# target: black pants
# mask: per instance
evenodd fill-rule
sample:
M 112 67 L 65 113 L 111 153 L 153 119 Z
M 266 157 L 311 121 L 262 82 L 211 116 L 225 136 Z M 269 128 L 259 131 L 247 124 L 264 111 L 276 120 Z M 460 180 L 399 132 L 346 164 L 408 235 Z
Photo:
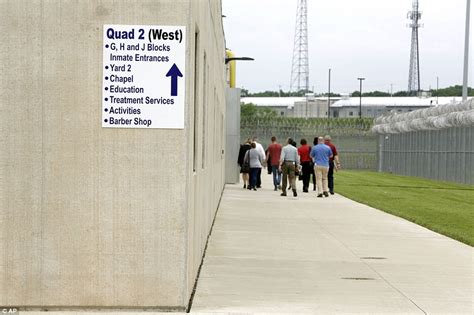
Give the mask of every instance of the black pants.
M 328 185 L 329 191 L 333 193 L 334 191 L 334 175 L 333 177 L 334 171 L 334 161 L 329 161 L 328 181 Z
M 305 192 L 309 191 L 308 190 L 310 179 L 313 169 L 311 165 L 311 162 L 307 161 L 309 162 L 303 162 L 301 163 L 302 167 L 302 172 L 303 190 Z

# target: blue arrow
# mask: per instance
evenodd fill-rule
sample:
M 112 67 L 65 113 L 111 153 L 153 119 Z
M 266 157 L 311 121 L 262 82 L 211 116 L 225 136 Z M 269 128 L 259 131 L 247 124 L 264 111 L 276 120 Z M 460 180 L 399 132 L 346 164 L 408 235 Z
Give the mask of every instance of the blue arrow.
M 173 65 L 170 69 L 166 75 L 166 77 L 171 77 L 171 96 L 177 96 L 178 84 L 178 77 L 183 77 L 183 76 L 176 64 L 173 64 Z

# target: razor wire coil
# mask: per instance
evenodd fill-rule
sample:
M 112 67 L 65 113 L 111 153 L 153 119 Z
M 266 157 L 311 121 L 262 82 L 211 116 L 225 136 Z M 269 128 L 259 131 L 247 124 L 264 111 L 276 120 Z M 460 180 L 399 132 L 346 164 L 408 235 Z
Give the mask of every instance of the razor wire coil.
M 425 130 L 436 130 L 455 127 L 464 127 L 474 125 L 474 98 L 457 104 L 444 105 L 425 109 L 418 110 L 403 114 L 391 113 L 379 117 L 375 120 L 375 124 L 372 128 L 372 132 L 379 134 L 393 134 Z

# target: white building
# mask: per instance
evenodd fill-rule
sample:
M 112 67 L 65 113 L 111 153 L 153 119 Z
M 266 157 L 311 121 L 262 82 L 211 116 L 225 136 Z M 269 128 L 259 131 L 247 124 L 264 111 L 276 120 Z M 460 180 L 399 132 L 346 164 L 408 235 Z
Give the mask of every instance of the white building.
M 394 111 L 399 113 L 408 112 L 419 109 L 433 107 L 433 106 L 449 104 L 462 101 L 462 97 L 439 97 L 438 99 L 435 97 L 426 98 L 414 97 L 362 97 L 362 103 L 359 97 L 342 98 L 331 105 L 331 117 L 350 118 L 359 116 L 359 109 L 362 108 L 362 117 L 376 117 L 388 112 Z
M 241 102 L 246 104 L 251 103 L 259 107 L 263 107 L 275 110 L 280 116 L 295 117 L 327 117 L 327 107 L 328 99 L 325 97 L 319 97 L 309 96 L 307 97 L 245 97 L 241 98 Z M 331 98 L 331 104 L 340 99 L 340 97 L 335 98 Z
M 245 97 L 241 99 L 241 103 L 251 103 L 260 107 L 270 108 L 278 112 L 280 116 L 295 117 L 327 117 L 328 101 L 328 97 Z M 450 104 L 461 101 L 462 97 L 430 97 L 426 98 L 414 97 L 362 97 L 362 101 L 361 105 L 363 117 L 376 117 L 388 112 L 395 111 L 400 113 L 440 105 Z M 359 116 L 360 97 L 331 97 L 331 104 L 330 109 L 331 117 L 347 118 Z
M 274 110 L 281 116 L 289 116 L 291 117 L 290 113 L 292 113 L 292 108 L 296 102 L 300 101 L 304 99 L 303 97 L 241 97 L 241 103 L 247 104 L 251 103 L 259 107 L 263 107 L 268 108 Z

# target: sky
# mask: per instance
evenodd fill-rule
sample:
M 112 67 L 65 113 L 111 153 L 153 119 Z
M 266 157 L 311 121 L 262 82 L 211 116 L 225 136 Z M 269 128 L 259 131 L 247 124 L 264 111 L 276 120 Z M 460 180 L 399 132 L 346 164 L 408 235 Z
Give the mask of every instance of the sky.
M 390 91 L 392 85 L 393 92 L 408 90 L 408 79 L 411 38 L 411 30 L 408 26 L 407 12 L 412 9 L 412 0 L 308 0 L 309 85 L 318 93 L 325 93 L 328 89 L 328 69 L 331 68 L 331 92 L 340 93 L 350 93 L 359 89 L 358 77 L 365 77 L 363 84 L 363 91 Z M 267 90 L 278 91 L 280 85 L 283 91 L 289 91 L 296 17 L 297 0 L 222 0 L 226 41 L 226 46 L 234 52 L 236 56 L 255 58 L 255 61 L 237 61 L 237 87 L 248 89 L 253 93 Z M 440 88 L 457 84 L 462 86 L 463 76 L 466 0 L 419 0 L 423 27 L 419 29 L 420 71 L 421 89 L 426 90 L 430 88 L 436 89 L 437 76 Z M 473 46 L 472 25 L 474 21 L 471 4 L 471 21 L 469 71 L 469 85 L 473 86 Z

